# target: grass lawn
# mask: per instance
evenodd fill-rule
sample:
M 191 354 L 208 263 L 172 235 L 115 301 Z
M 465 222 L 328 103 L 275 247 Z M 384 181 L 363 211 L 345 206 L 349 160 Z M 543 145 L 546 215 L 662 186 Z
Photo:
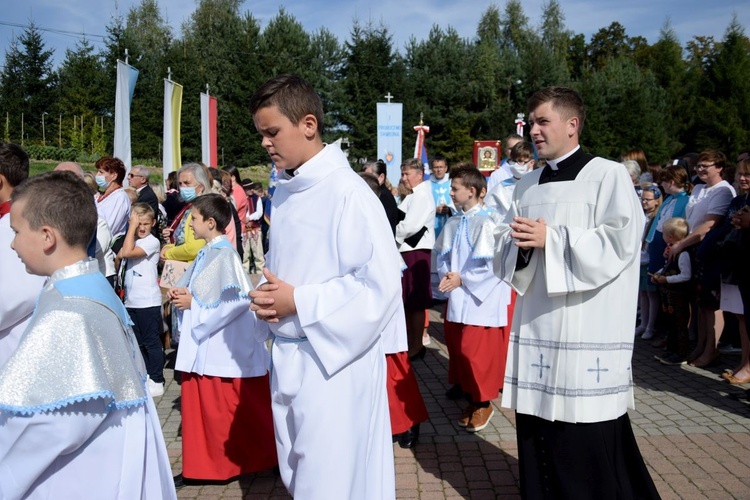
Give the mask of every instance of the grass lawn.
M 241 177 L 243 180 L 248 179 L 261 183 L 266 188 L 270 172 L 270 166 L 264 165 L 259 166 L 254 166 L 240 169 Z M 30 175 L 33 176 L 45 172 L 53 170 L 59 162 L 51 160 L 30 160 Z M 152 169 L 152 173 L 150 177 L 150 182 L 161 183 L 163 179 L 161 169 Z M 82 163 L 83 170 L 95 172 L 94 163 Z

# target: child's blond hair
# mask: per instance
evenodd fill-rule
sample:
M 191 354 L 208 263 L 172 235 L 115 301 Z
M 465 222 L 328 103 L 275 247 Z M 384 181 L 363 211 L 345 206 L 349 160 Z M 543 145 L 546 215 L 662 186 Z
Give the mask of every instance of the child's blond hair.
M 689 226 L 686 219 L 678 217 L 673 217 L 664 222 L 663 227 L 663 234 L 672 236 L 678 240 L 683 240 L 689 233 Z

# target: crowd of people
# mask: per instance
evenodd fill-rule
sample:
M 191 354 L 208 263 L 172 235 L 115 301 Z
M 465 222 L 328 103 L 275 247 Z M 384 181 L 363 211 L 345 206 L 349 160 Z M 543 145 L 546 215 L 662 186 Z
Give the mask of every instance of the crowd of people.
M 635 443 L 626 410 L 633 407 L 631 362 L 634 334 L 665 348 L 660 363 L 704 367 L 717 362 L 726 313 L 733 315 L 742 350 L 741 362 L 722 375 L 730 384 L 750 383 L 750 348 L 744 314 L 750 301 L 750 281 L 745 260 L 750 219 L 750 154 L 743 153 L 732 166 L 719 151 L 690 155 L 663 167 L 648 164 L 642 150 L 631 150 L 616 163 L 584 153 L 577 142 L 586 118 L 582 98 L 573 90 L 555 86 L 535 93 L 529 101 L 530 142 L 515 133 L 504 140 L 505 160 L 487 179 L 471 162 L 450 166 L 443 156 L 432 157 L 428 170 L 418 158 L 403 161 L 399 186 L 389 184 L 385 161 L 369 162 L 357 176 L 337 145 L 322 143 L 323 106 L 315 90 L 301 78 L 285 75 L 267 81 L 250 100 L 252 118 L 279 176 L 272 196 L 231 166 L 220 170 L 188 162 L 160 184 L 150 182 L 150 168 L 106 157 L 96 161 L 96 174 L 67 161 L 51 172 L 28 179 L 28 157 L 17 144 L 0 144 L 0 498 L 19 498 L 65 491 L 87 495 L 77 475 L 96 460 L 122 464 L 96 479 L 103 498 L 116 497 L 121 487 L 143 498 L 176 498 L 176 488 L 276 468 L 290 493 L 301 498 L 394 498 L 393 443 L 408 449 L 419 445 L 420 424 L 430 419 L 412 364 L 426 361 L 428 309 L 441 303 L 449 359 L 446 397 L 467 402 L 456 425 L 473 434 L 485 429 L 494 415 L 493 399 L 516 411 L 522 495 L 526 496 L 659 498 Z M 165 348 L 177 348 L 175 369 L 181 392 L 183 471 L 173 478 L 153 401 L 164 393 Z M 23 452 L 46 441 L 44 457 Z M 37 374 L 53 369 L 59 384 Z
M 725 370 L 722 377 L 731 384 L 744 384 L 750 382 L 750 348 L 745 320 L 748 301 L 748 267 L 742 256 L 747 250 L 747 229 L 750 225 L 750 209 L 747 196 L 750 185 L 750 151 L 742 152 L 733 164 L 719 151 L 705 151 L 699 154 L 689 154 L 665 166 L 646 164 L 644 151 L 637 150 L 642 163 L 626 160 L 647 218 L 642 244 L 639 298 L 640 321 L 635 331 L 636 336 L 666 349 L 657 359 L 664 364 L 677 366 L 687 364 L 699 367 L 712 366 L 720 361 L 720 339 L 726 339 L 726 348 L 731 350 L 739 345 L 742 353 L 740 363 Z

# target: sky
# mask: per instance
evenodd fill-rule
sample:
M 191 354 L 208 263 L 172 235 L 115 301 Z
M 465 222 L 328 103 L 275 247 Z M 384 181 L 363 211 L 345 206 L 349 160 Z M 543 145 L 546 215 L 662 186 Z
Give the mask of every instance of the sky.
M 325 26 L 343 43 L 348 38 L 355 18 L 363 24 L 371 21 L 377 25 L 382 22 L 393 36 L 394 47 L 401 52 L 412 35 L 418 40 L 426 39 L 433 24 L 445 28 L 452 26 L 462 37 L 473 38 L 481 15 L 492 3 L 504 11 L 506 1 L 475 0 L 315 0 L 246 0 L 241 6 L 242 12 L 250 12 L 265 27 L 282 7 L 302 24 L 309 34 Z M 721 40 L 733 15 L 737 15 L 740 24 L 750 29 L 750 0 L 558 0 L 565 15 L 566 27 L 576 33 L 583 33 L 588 40 L 596 31 L 617 21 L 625 27 L 628 36 L 644 36 L 651 44 L 657 40 L 660 30 L 668 19 L 683 46 L 695 35 L 710 35 Z M 102 47 L 102 36 L 106 34 L 105 27 L 117 10 L 123 15 L 141 0 L 0 0 L 0 42 L 6 50 L 14 36 L 21 32 L 23 28 L 7 24 L 26 26 L 31 19 L 41 28 L 87 34 L 96 47 Z M 158 0 L 162 11 L 176 36 L 181 36 L 181 26 L 195 8 L 195 0 Z M 64 58 L 65 48 L 74 48 L 79 35 L 45 31 L 43 35 L 47 47 L 55 49 L 54 62 L 58 65 Z M 523 0 L 522 4 L 532 26 L 538 26 L 545 0 Z M 4 50 L 0 55 L 0 61 L 4 61 Z

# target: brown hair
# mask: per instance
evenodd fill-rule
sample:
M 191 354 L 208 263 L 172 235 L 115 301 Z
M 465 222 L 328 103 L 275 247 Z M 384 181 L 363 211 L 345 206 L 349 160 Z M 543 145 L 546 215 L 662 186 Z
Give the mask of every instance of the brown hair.
M 253 94 L 250 100 L 250 111 L 254 115 L 259 109 L 276 105 L 280 112 L 289 119 L 292 123 L 297 124 L 309 113 L 316 117 L 318 134 L 323 134 L 323 105 L 320 97 L 309 82 L 296 75 L 285 74 L 278 76 L 267 81 Z
M 44 226 L 49 226 L 57 230 L 69 246 L 86 249 L 96 229 L 98 217 L 94 200 L 90 188 L 80 177 L 69 171 L 50 171 L 27 179 L 15 189 L 13 195 L 14 203 L 26 202 L 22 215 L 27 221 L 31 229 L 38 229 Z
M 579 119 L 578 134 L 580 135 L 583 129 L 585 118 L 585 107 L 581 95 L 576 91 L 571 88 L 559 86 L 550 86 L 536 92 L 528 99 L 527 104 L 529 114 L 545 103 L 550 102 L 554 110 L 558 112 L 565 118 L 577 117 Z
M 0 173 L 7 181 L 11 187 L 15 187 L 28 178 L 29 174 L 29 158 L 25 151 L 18 145 L 13 143 L 0 143 Z
M 534 150 L 533 146 L 530 142 L 522 141 L 515 144 L 510 150 L 509 159 L 513 161 L 518 162 L 519 159 L 524 158 L 528 161 L 534 159 Z
M 216 223 L 216 229 L 222 233 L 232 220 L 232 213 L 229 201 L 220 194 L 213 193 L 209 193 L 198 197 L 193 201 L 192 206 L 193 210 L 197 210 L 204 219 L 213 218 Z
M 702 163 L 706 162 L 713 163 L 716 167 L 722 169 L 722 175 L 725 168 L 727 168 L 727 159 L 723 152 L 711 150 L 706 151 L 702 152 L 698 155 L 696 165 Z
M 408 169 L 416 170 L 420 172 L 424 177 L 424 167 L 420 159 L 416 158 L 409 158 L 411 159 L 404 160 L 401 165 L 401 171 Z
M 456 180 L 460 181 L 462 185 L 468 188 L 474 188 L 478 197 L 483 197 L 483 190 L 485 193 L 487 184 L 485 178 L 477 168 L 473 166 L 462 166 L 455 167 L 451 175 L 451 180 Z
M 649 168 L 645 153 L 641 148 L 633 148 L 623 153 L 620 159 L 621 161 L 628 160 L 632 160 L 637 162 L 640 168 L 640 173 L 646 173 L 649 169 Z
M 97 170 L 101 169 L 105 172 L 110 173 L 116 173 L 115 183 L 122 186 L 126 173 L 126 169 L 124 163 L 120 159 L 111 157 L 102 157 L 96 161 L 95 166 Z

